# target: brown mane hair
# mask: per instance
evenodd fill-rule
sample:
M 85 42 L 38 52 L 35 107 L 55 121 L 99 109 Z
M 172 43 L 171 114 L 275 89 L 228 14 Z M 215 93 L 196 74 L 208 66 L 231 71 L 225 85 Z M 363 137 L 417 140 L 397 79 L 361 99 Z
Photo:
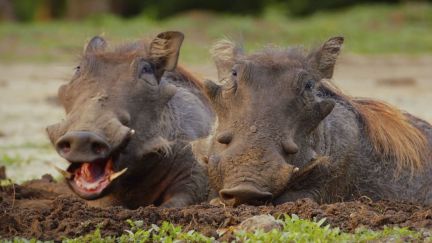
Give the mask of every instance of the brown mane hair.
M 204 87 L 203 86 L 203 82 L 200 78 L 193 74 L 189 71 L 183 66 L 182 65 L 178 65 L 176 69 L 176 70 L 184 79 L 188 81 L 194 85 L 201 91 L 203 91 Z
M 375 150 L 383 156 L 396 158 L 397 164 L 397 173 L 406 168 L 410 169 L 412 173 L 423 168 L 427 162 L 428 148 L 428 142 L 425 136 L 421 131 L 411 124 L 408 117 L 400 110 L 384 102 L 365 98 L 353 98 L 342 93 L 335 85 L 328 81 L 322 81 L 324 88 L 340 97 L 344 100 L 351 104 L 361 117 L 364 123 L 368 135 Z

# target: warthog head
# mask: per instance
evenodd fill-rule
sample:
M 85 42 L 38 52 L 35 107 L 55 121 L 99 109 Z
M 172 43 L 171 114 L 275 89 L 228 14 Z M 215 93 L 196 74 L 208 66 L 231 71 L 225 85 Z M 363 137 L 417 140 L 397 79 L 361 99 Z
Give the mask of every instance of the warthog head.
M 301 173 L 303 168 L 316 159 L 315 149 L 311 143 L 311 136 L 319 124 L 334 108 L 335 103 L 321 95 L 318 91 L 321 79 L 332 78 L 334 65 L 343 41 L 341 37 L 330 38 L 319 48 L 309 53 L 300 48 L 282 49 L 271 47 L 250 55 L 244 54 L 239 46 L 229 41 L 220 41 L 212 50 L 221 84 L 217 84 L 211 81 L 206 82 L 206 91 L 218 116 L 218 124 L 208 158 L 208 170 L 211 184 L 219 193 L 220 198 L 229 204 L 235 205 L 243 203 L 256 204 L 273 201 L 286 189 L 290 181 L 296 173 Z
M 58 92 L 58 96 L 66 112 L 66 119 L 59 123 L 46 127 L 50 139 L 60 156 L 70 162 L 69 168 L 63 172 L 71 188 L 80 196 L 86 199 L 96 199 L 106 194 L 116 178 L 122 175 L 120 179 L 135 175 L 152 167 L 151 158 L 167 147 L 167 142 L 159 134 L 164 121 L 161 114 L 166 105 L 176 92 L 176 87 L 160 80 L 163 74 L 176 68 L 180 47 L 184 37 L 182 33 L 176 32 L 165 32 L 160 34 L 154 39 L 149 41 L 144 40 L 131 44 L 121 46 L 114 50 L 106 50 L 106 41 L 100 37 L 94 37 L 86 47 L 78 67 L 70 82 L 60 87 Z

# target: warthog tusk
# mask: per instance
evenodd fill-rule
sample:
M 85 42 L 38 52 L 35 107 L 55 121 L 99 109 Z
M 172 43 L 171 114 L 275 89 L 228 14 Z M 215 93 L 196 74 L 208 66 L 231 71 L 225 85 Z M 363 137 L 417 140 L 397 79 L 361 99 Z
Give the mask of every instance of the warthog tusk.
M 114 173 L 109 176 L 109 181 L 113 181 L 114 180 L 126 172 L 128 168 L 124 168 L 124 169 L 118 172 Z
M 71 179 L 73 178 L 73 174 L 70 173 L 65 170 L 62 169 L 57 166 L 53 163 L 48 161 L 47 164 L 52 167 L 67 179 Z
M 135 134 L 135 130 L 134 129 L 130 129 L 132 130 L 129 130 L 129 136 L 133 136 Z
M 301 168 L 295 167 L 293 170 L 293 176 L 291 179 L 291 181 L 303 176 L 308 173 L 317 166 L 319 165 L 328 163 L 328 157 L 326 156 L 315 156 L 317 155 L 313 156 L 309 162 Z

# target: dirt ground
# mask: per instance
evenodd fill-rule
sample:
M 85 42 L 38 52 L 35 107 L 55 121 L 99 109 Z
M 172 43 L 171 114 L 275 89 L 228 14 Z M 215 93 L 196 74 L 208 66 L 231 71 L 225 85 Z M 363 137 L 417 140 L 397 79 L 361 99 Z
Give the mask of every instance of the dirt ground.
M 432 228 L 432 208 L 393 202 L 371 202 L 367 200 L 326 205 L 319 205 L 311 201 L 304 200 L 273 207 L 260 207 L 242 206 L 235 208 L 216 207 L 205 204 L 181 209 L 160 209 L 152 207 L 141 208 L 137 210 L 127 210 L 119 208 L 99 209 L 88 207 L 79 199 L 67 193 L 67 189 L 64 185 L 54 182 L 51 176 L 45 176 L 44 180 L 38 180 L 19 186 L 0 188 L 0 236 L 5 237 L 21 236 L 43 239 L 60 239 L 64 237 L 74 237 L 93 231 L 97 224 L 101 226 L 102 234 L 119 235 L 130 226 L 124 220 L 129 219 L 144 220 L 145 225 L 158 224 L 165 220 L 182 225 L 186 229 L 198 229 L 207 235 L 218 237 L 215 230 L 237 224 L 255 214 L 296 214 L 303 218 L 326 218 L 328 223 L 345 231 L 350 232 L 361 225 L 374 229 L 381 229 L 384 225 L 417 228 Z M 57 88 L 72 75 L 74 64 L 0 64 L 0 165 L 7 166 L 7 175 L 15 182 L 20 183 L 29 179 L 38 178 L 47 173 L 59 178 L 58 173 L 45 162 L 51 161 L 63 168 L 67 165 L 55 152 L 48 140 L 44 130 L 47 125 L 60 121 L 64 115 L 61 107 L 57 104 L 56 97 Z M 338 64 L 333 81 L 343 90 L 353 96 L 373 97 L 386 101 L 432 123 L 432 110 L 429 105 L 432 100 L 432 56 L 411 57 L 395 56 L 366 57 L 362 56 L 343 56 Z M 211 64 L 193 65 L 190 69 L 204 77 L 215 77 L 215 72 Z
M 387 201 L 371 202 L 367 199 L 351 202 L 319 205 L 310 200 L 301 200 L 276 206 L 247 206 L 243 205 L 235 208 L 204 204 L 178 209 L 164 209 L 151 206 L 134 210 L 127 210 L 120 207 L 113 207 L 104 209 L 88 207 L 85 202 L 73 195 L 68 194 L 68 190 L 64 184 L 53 182 L 52 177 L 46 175 L 43 179 L 30 181 L 20 186 L 18 185 L 0 188 L 0 235 L 5 238 L 12 238 L 16 236 L 46 240 L 60 240 L 66 237 L 70 238 L 93 232 L 98 225 L 103 235 L 119 236 L 130 228 L 126 220 L 143 220 L 145 228 L 154 224 L 160 225 L 164 221 L 168 221 L 174 224 L 183 226 L 184 230 L 198 230 L 208 236 L 229 240 L 230 234 L 219 236 L 218 230 L 237 225 L 244 220 L 252 216 L 262 214 L 270 214 L 276 216 L 283 214 L 295 214 L 304 219 L 318 219 L 326 218 L 326 222 L 333 227 L 339 227 L 342 231 L 351 232 L 361 226 L 376 230 L 388 226 L 408 227 L 412 229 L 425 229 L 432 227 L 432 206 L 428 207 Z

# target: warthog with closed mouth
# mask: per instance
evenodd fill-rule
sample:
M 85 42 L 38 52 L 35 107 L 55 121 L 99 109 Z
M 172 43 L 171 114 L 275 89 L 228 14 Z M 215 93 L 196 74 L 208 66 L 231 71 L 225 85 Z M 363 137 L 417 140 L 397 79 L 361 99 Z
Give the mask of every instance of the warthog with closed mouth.
M 221 84 L 207 81 L 205 88 L 218 117 L 218 124 L 208 158 L 208 171 L 211 186 L 218 192 L 225 204 L 236 205 L 244 203 L 257 204 L 271 202 L 276 204 L 307 197 L 320 202 L 329 202 L 354 199 L 361 196 L 366 196 L 372 199 L 390 199 L 432 204 L 432 146 L 432 126 L 426 122 L 380 101 L 348 97 L 327 80 L 332 78 L 335 64 L 343 43 L 343 37 L 333 37 L 315 50 L 306 53 L 303 48 L 284 48 L 270 47 L 249 55 L 244 53 L 241 47 L 232 41 L 224 40 L 217 43 L 212 50 Z

